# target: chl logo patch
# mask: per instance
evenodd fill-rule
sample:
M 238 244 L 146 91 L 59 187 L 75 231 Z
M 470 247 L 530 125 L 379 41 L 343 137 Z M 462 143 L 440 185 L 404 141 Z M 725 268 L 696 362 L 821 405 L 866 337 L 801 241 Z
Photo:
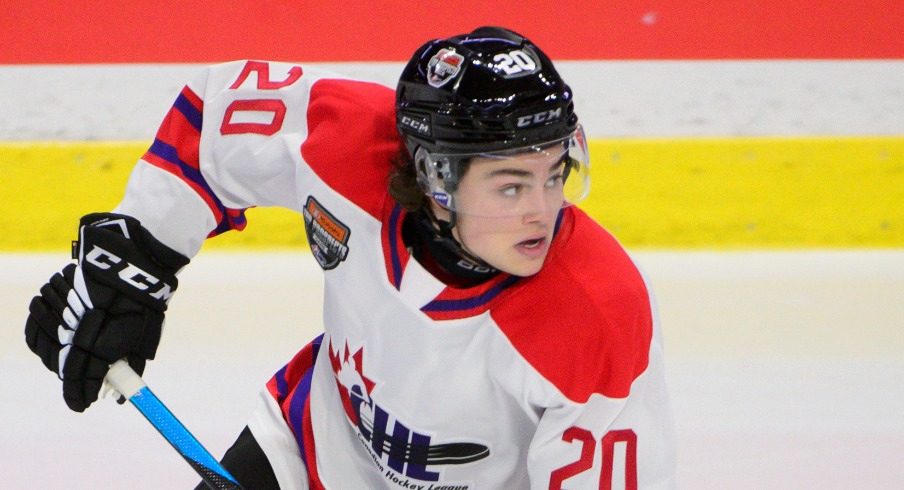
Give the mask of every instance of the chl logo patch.
M 451 50 L 444 48 L 439 51 L 428 63 L 428 72 L 427 77 L 429 85 L 438 88 L 443 86 L 456 76 L 460 72 L 464 60 L 463 56 Z
M 334 345 L 331 338 L 329 345 L 329 357 L 340 397 L 348 421 L 357 431 L 359 440 L 368 452 L 373 462 L 384 478 L 404 488 L 455 488 L 465 490 L 472 490 L 469 483 L 450 483 L 438 485 L 428 485 L 411 481 L 438 482 L 442 479 L 442 467 L 450 465 L 461 465 L 480 461 L 490 456 L 490 449 L 481 443 L 463 442 L 435 443 L 432 435 L 415 430 L 378 404 L 371 396 L 379 383 L 366 375 L 364 346 L 352 350 L 347 341 L 342 345 Z
M 307 238 L 314 257 L 324 270 L 336 269 L 340 262 L 345 260 L 349 251 L 347 244 L 350 234 L 350 229 L 325 209 L 313 196 L 309 196 L 303 212 Z

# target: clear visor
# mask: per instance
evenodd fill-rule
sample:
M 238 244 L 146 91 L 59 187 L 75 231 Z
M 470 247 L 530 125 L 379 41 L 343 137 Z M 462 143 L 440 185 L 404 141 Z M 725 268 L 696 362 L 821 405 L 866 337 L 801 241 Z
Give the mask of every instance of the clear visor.
M 440 205 L 456 213 L 484 217 L 509 217 L 545 213 L 557 213 L 559 209 L 578 203 L 589 194 L 589 155 L 583 129 L 579 126 L 572 135 L 541 145 L 494 152 L 463 154 L 422 153 L 418 155 L 419 169 L 419 183 L 426 193 Z

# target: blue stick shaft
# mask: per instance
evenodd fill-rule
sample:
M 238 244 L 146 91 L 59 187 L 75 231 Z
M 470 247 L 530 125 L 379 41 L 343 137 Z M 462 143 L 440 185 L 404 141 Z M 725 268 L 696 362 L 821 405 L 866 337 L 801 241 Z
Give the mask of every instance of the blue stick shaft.
M 192 467 L 210 487 L 216 490 L 228 490 L 241 488 L 239 484 L 226 469 L 222 467 L 219 463 L 163 404 L 155 394 L 145 387 L 128 399 Z
M 242 488 L 235 478 L 221 465 L 185 427 L 162 402 L 144 383 L 140 376 L 131 369 L 126 362 L 121 360 L 111 366 L 107 379 L 115 389 L 126 397 L 189 464 L 209 487 L 215 490 L 233 490 Z

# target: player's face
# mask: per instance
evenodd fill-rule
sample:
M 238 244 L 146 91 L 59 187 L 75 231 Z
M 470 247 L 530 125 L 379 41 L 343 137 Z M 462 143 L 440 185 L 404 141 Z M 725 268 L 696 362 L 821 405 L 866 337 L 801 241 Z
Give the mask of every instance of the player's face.
M 460 212 L 456 212 L 456 224 L 453 230 L 455 237 L 467 251 L 500 270 L 518 276 L 531 276 L 541 269 L 551 244 L 556 218 L 564 203 L 563 182 L 563 156 L 555 153 L 547 154 L 524 153 L 504 159 L 476 158 L 472 160 L 455 193 L 455 198 L 460 205 Z M 508 211 L 514 208 L 519 210 L 516 215 Z

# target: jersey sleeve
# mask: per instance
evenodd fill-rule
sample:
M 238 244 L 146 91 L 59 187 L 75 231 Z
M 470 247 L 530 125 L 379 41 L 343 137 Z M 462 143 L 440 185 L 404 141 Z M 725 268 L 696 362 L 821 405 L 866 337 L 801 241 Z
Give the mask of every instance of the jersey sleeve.
M 516 292 L 504 306 L 494 311 L 494 317 L 515 349 L 541 381 L 525 386 L 515 384 L 515 391 L 527 391 L 526 410 L 538 414 L 537 428 L 530 444 L 527 463 L 532 489 L 674 488 L 675 463 L 673 424 L 665 380 L 661 331 L 652 286 L 615 239 L 581 211 L 569 208 L 557 238 L 560 246 L 550 252 L 545 269 L 527 281 L 522 292 Z
M 675 475 L 676 465 L 674 428 L 663 368 L 663 345 L 658 320 L 654 318 L 653 336 L 650 344 L 646 369 L 634 379 L 626 396 L 614 397 L 595 392 L 584 401 L 569 401 L 558 406 L 548 408 L 542 413 L 537 431 L 529 448 L 528 463 L 532 488 L 556 490 L 565 488 L 574 489 L 622 488 L 629 489 L 676 489 Z
M 336 165 L 350 165 L 354 159 L 330 159 L 340 149 L 383 164 L 369 171 L 375 175 L 385 171 L 391 159 L 386 152 L 397 149 L 397 138 L 391 118 L 394 92 L 386 87 L 348 80 L 334 74 L 293 64 L 257 61 L 240 61 L 208 67 L 183 89 L 162 123 L 152 144 L 133 170 L 117 212 L 134 216 L 160 240 L 186 256 L 194 256 L 207 238 L 232 230 L 241 230 L 246 226 L 245 211 L 251 207 L 279 206 L 301 212 L 301 196 L 317 182 L 323 182 L 326 168 L 336 177 L 344 174 Z M 351 138 L 341 130 L 353 124 L 361 137 Z M 308 147 L 314 161 L 305 160 L 302 147 Z M 331 95 L 317 88 L 322 85 L 332 87 Z M 369 99 L 369 104 L 353 104 L 354 99 Z M 375 157 L 373 147 L 385 152 Z

